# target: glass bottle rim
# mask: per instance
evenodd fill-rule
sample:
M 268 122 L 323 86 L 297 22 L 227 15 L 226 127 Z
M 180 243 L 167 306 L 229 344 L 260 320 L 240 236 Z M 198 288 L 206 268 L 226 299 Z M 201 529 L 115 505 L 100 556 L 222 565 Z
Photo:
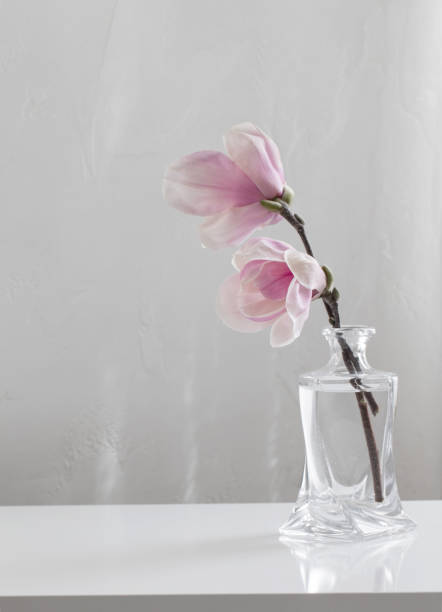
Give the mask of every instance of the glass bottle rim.
M 373 336 L 376 332 L 375 328 L 370 326 L 362 325 L 343 325 L 337 328 L 329 327 L 323 329 L 322 332 L 323 336 L 327 337 L 334 336 L 352 334 L 352 333 L 360 337 L 369 337 Z

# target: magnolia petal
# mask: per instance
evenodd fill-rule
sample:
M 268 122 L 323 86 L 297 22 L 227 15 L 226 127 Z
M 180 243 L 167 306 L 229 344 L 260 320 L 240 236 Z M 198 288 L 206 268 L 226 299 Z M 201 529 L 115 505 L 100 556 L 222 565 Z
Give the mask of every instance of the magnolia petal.
M 250 262 L 241 270 L 240 275 L 241 283 L 243 288 L 250 286 L 256 291 L 255 281 L 262 269 L 266 265 L 266 261 L 260 260 L 255 260 Z
M 248 262 L 255 260 L 263 260 L 284 262 L 284 252 L 289 249 L 292 249 L 291 245 L 285 242 L 263 237 L 254 237 L 246 241 L 234 254 L 232 260 L 232 264 L 237 270 L 241 270 Z
M 266 198 L 272 198 L 281 195 L 285 182 L 284 173 L 279 150 L 274 141 L 259 128 L 250 122 L 245 122 L 232 127 L 225 136 L 225 144 L 227 152 L 232 159 L 256 185 Z
M 241 282 L 243 287 L 251 286 L 254 291 L 259 290 L 263 295 L 269 299 L 285 299 L 288 287 L 293 279 L 293 276 L 285 262 L 276 262 L 265 260 L 251 260 L 242 269 L 240 273 Z M 285 291 L 279 288 L 281 282 L 285 288 Z M 279 294 L 274 296 L 275 292 Z
M 259 269 L 254 280 L 254 284 L 264 297 L 271 300 L 285 300 L 289 287 L 293 279 L 293 275 L 285 262 L 275 262 L 269 261 L 262 265 Z M 251 262 L 244 267 L 242 273 L 254 263 Z
M 285 313 L 272 324 L 270 335 L 270 343 L 272 347 L 277 348 L 289 345 L 291 343 L 299 336 L 305 320 L 297 319 L 295 322 L 288 313 Z
M 262 199 L 262 194 L 256 186 L 232 160 L 224 154 L 216 151 L 200 151 L 186 156 L 169 166 L 166 171 L 163 183 L 163 196 L 169 204 L 188 214 L 204 216 L 216 214 L 234 206 L 244 206 Z
M 312 298 L 312 290 L 307 288 L 302 285 L 295 279 L 293 279 L 288 289 L 285 303 L 287 311 L 294 321 L 295 319 L 309 314 L 310 305 Z
M 285 302 L 283 299 L 275 300 L 266 299 L 260 291 L 253 290 L 253 288 L 245 287 L 241 280 L 241 287 L 238 298 L 238 305 L 240 313 L 249 319 L 256 321 L 270 321 L 281 315 L 285 310 Z
M 298 251 L 293 248 L 284 252 L 285 261 L 296 279 L 305 287 L 309 289 L 318 291 L 320 293 L 325 289 L 326 283 L 325 273 L 324 272 L 317 261 L 309 255 Z
M 200 232 L 201 240 L 204 246 L 215 249 L 230 245 L 238 245 L 249 236 L 255 230 L 266 225 L 277 223 L 281 218 L 279 214 L 268 211 L 258 203 L 254 203 L 249 205 L 230 209 L 219 214 L 208 217 L 200 227 Z
M 225 325 L 236 331 L 251 333 L 258 332 L 269 325 L 265 322 L 257 322 L 247 319 L 239 312 L 238 303 L 238 297 L 241 286 L 240 281 L 239 274 L 234 274 L 226 279 L 219 288 L 217 296 L 216 309 L 218 315 Z

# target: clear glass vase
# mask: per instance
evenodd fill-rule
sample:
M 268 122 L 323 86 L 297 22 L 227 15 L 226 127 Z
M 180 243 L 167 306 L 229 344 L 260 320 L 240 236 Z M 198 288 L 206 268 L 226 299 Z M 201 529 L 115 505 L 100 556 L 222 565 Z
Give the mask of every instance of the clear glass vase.
M 301 375 L 299 384 L 300 406 L 306 453 L 304 476 L 297 500 L 289 519 L 279 530 L 282 535 L 291 539 L 340 540 L 355 540 L 410 531 L 416 526 L 403 512 L 397 488 L 393 456 L 392 434 L 397 396 L 397 375 L 376 370 L 367 363 L 366 352 L 367 341 L 376 331 L 372 328 L 357 326 L 345 326 L 335 329 L 329 328 L 322 331 L 330 346 L 330 361 L 322 369 Z

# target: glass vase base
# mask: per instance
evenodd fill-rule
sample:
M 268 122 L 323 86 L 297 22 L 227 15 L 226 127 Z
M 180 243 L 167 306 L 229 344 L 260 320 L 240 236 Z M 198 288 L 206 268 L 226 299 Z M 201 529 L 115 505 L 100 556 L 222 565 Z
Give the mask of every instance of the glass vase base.
M 287 522 L 280 527 L 279 531 L 282 537 L 292 540 L 312 540 L 320 542 L 339 541 L 356 541 L 402 534 L 413 531 L 417 525 L 405 514 L 400 505 L 394 508 L 380 504 L 364 502 L 356 502 L 352 500 L 342 500 L 326 501 L 309 500 L 296 504 Z

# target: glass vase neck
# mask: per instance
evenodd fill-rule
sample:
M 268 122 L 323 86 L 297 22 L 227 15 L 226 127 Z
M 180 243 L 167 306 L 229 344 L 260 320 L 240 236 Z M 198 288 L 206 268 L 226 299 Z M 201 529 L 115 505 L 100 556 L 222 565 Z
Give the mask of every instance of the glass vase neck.
M 367 360 L 366 351 L 368 340 L 376 333 L 374 328 L 365 326 L 348 325 L 337 328 L 325 328 L 322 332 L 328 343 L 330 348 L 330 357 L 329 366 L 336 370 L 342 370 L 347 372 L 348 370 L 344 362 L 343 352 L 349 350 L 358 360 L 361 371 L 371 369 Z

